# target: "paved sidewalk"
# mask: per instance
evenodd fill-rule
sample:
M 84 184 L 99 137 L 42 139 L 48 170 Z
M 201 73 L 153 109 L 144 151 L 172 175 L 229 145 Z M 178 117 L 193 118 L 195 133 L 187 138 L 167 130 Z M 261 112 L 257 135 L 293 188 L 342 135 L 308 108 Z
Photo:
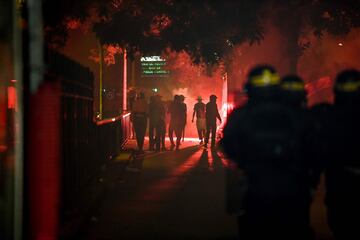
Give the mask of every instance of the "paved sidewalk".
M 144 144 L 144 154 L 136 154 L 137 145 L 135 139 L 129 139 L 123 147 L 123 150 L 102 168 L 99 175 L 88 187 L 83 199 L 89 199 L 84 203 L 83 210 L 76 215 L 65 225 L 60 229 L 60 239 L 79 239 L 77 235 L 92 222 L 96 222 L 98 213 L 97 209 L 102 203 L 104 194 L 106 194 L 113 185 L 125 181 L 126 174 L 132 172 L 138 172 L 142 171 L 142 162 L 144 158 L 155 157 L 174 152 L 174 153 L 181 152 L 185 149 L 189 149 L 199 145 L 198 139 L 189 138 L 185 138 L 185 141 L 181 141 L 180 150 L 176 150 L 170 151 L 170 142 L 168 138 L 166 140 L 166 145 L 167 151 L 149 151 L 149 142 L 146 136 Z
M 135 161 L 139 161 L 139 172 L 125 170 L 124 179 L 107 181 L 107 190 L 103 195 L 103 201 L 95 211 L 93 221 L 89 221 L 77 239 L 96 240 L 142 239 L 166 239 L 181 240 L 185 239 L 212 240 L 235 240 L 237 233 L 236 222 L 234 217 L 227 214 L 225 210 L 225 197 L 224 193 L 225 181 L 224 160 L 217 154 L 215 149 L 205 149 L 199 146 L 196 141 L 189 140 L 182 143 L 180 150 L 168 151 L 155 153 L 147 151 L 144 155 L 136 156 Z M 118 172 L 114 166 L 108 172 L 115 180 Z M 135 146 L 130 141 L 126 147 Z
M 175 150 L 170 150 L 170 144 L 171 146 L 168 136 L 165 143 L 167 151 L 149 151 L 149 141 L 148 137 L 145 138 L 144 147 L 143 146 L 144 150 L 146 156 L 149 156 L 149 154 L 153 155 L 155 154 L 159 154 L 170 151 L 177 151 L 174 149 Z M 179 150 L 194 146 L 199 145 L 199 140 L 196 138 L 185 138 L 185 139 L 181 141 L 180 149 Z M 126 150 L 136 150 L 137 148 L 137 144 L 135 139 L 129 139 L 125 145 L 124 148 Z
M 236 227 L 230 217 L 216 212 L 216 219 L 225 219 L 226 224 L 220 228 L 219 222 L 216 226 L 212 226 L 211 218 L 203 218 L 215 209 L 220 209 L 224 205 L 225 167 L 222 157 L 215 154 L 213 149 L 205 149 L 199 146 L 197 139 L 188 138 L 181 142 L 180 150 L 166 151 L 148 151 L 148 139 L 145 140 L 145 154 L 135 155 L 128 161 L 116 161 L 116 157 L 104 170 L 97 183 L 93 185 L 91 194 L 96 201 L 88 213 L 72 226 L 78 230 L 76 236 L 70 237 L 64 234 L 61 239 L 76 239 L 99 240 L 126 239 L 133 234 L 153 234 L 161 239 L 165 233 L 168 238 L 172 233 L 177 231 L 189 237 L 194 237 L 198 234 L 209 235 L 209 231 L 201 230 L 210 227 L 214 234 L 221 237 L 216 239 L 233 240 L 236 233 Z M 317 235 L 315 240 L 331 240 L 332 238 L 326 223 L 326 210 L 323 203 L 324 197 L 324 189 L 320 186 L 313 202 L 311 212 L 311 222 Z M 125 145 L 121 154 L 127 155 L 136 151 L 136 140 L 129 140 Z M 169 149 L 170 143 L 168 138 L 165 146 Z M 166 196 L 174 196 L 170 202 Z M 157 194 L 153 194 L 155 188 Z M 175 214 L 176 218 L 170 218 Z M 199 239 L 205 239 L 198 235 Z M 153 214 L 155 209 L 157 214 Z M 163 199 L 158 196 L 166 197 Z M 178 239 L 187 239 L 179 237 Z M 151 214 L 147 214 L 150 210 Z

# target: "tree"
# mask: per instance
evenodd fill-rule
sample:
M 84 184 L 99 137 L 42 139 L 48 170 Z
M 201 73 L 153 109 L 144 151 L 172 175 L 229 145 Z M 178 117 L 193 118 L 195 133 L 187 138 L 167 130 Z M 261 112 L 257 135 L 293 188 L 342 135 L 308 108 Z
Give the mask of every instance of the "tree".
M 209 0 L 195 1 L 156 0 L 151 2 L 141 1 L 132 1 L 134 6 L 139 10 L 132 13 L 126 12 L 128 8 L 116 12 L 111 18 L 96 25 L 95 29 L 99 36 L 105 42 L 121 42 L 136 51 L 148 52 L 152 50 L 158 52 L 166 47 L 170 47 L 177 51 L 184 50 L 192 56 L 194 62 L 198 63 L 202 60 L 207 63 L 218 62 L 234 45 L 246 42 L 253 43 L 258 43 L 263 39 L 264 21 L 271 20 L 288 40 L 284 45 L 288 53 L 291 72 L 296 72 L 297 62 L 303 51 L 310 46 L 310 42 L 300 42 L 305 28 L 311 28 L 316 36 L 320 38 L 325 31 L 335 35 L 346 34 L 351 28 L 359 26 L 360 1 L 354 0 L 337 1 L 319 0 L 278 0 L 266 1 L 262 0 L 222 1 L 213 1 Z M 146 21 L 159 27 L 155 33 L 147 30 Z M 131 31 L 127 37 L 123 34 L 130 25 Z M 135 12 L 141 13 L 136 16 Z
M 343 0 L 339 1 L 323 0 L 273 0 L 269 1 L 261 0 L 218 1 L 210 0 L 197 1 L 185 0 L 108 0 L 104 1 L 94 0 L 62 1 L 61 4 L 50 5 L 50 1 L 44 0 L 46 26 L 53 35 L 52 39 L 59 35 L 66 38 L 66 26 L 64 19 L 77 19 L 82 20 L 89 16 L 87 9 L 96 9 L 98 17 L 93 29 L 102 43 L 117 44 L 127 49 L 130 56 L 137 52 L 145 54 L 159 53 L 168 47 L 176 51 L 185 51 L 191 55 L 193 62 L 198 63 L 203 62 L 211 64 L 219 62 L 234 45 L 247 42 L 251 44 L 260 43 L 264 36 L 264 22 L 271 20 L 287 40 L 284 47 L 288 53 L 291 72 L 296 72 L 297 62 L 303 51 L 310 46 L 310 42 L 301 42 L 305 28 L 310 28 L 319 39 L 325 31 L 335 35 L 346 34 L 351 28 L 360 26 L 360 0 Z
M 283 0 L 279 1 L 271 1 L 264 7 L 267 9 L 273 9 L 272 12 L 265 14 L 263 18 L 270 18 L 274 24 L 287 39 L 287 41 L 284 45 L 288 53 L 288 57 L 290 64 L 290 72 L 296 73 L 298 60 L 302 53 L 312 44 L 307 41 L 305 42 L 301 41 L 305 29 L 310 28 L 316 37 L 321 38 L 325 32 L 335 35 L 347 34 L 352 28 L 360 26 L 360 2 L 356 0 L 335 1 L 321 0 L 296 0 L 290 1 Z
M 202 1 L 193 1 L 185 0 L 181 1 L 169 0 L 156 0 L 154 1 L 135 0 L 127 2 L 124 7 L 115 12 L 108 18 L 103 20 L 95 25 L 94 29 L 100 39 L 105 43 L 118 43 L 122 46 L 124 46 L 132 53 L 139 51 L 145 54 L 149 54 L 154 52 L 158 53 L 168 47 L 176 51 L 185 51 L 190 54 L 195 63 L 205 62 L 210 64 L 218 62 L 223 56 L 233 45 L 247 41 L 251 43 L 260 42 L 263 36 L 263 30 L 257 15 L 255 13 L 263 1 L 225 1 L 225 2 L 206 0 Z
M 94 30 L 102 43 L 117 44 L 127 49 L 130 56 L 137 52 L 145 54 L 158 53 L 169 47 L 177 51 L 185 51 L 191 55 L 194 62 L 198 63 L 202 61 L 208 63 L 217 63 L 222 57 L 233 45 L 247 41 L 251 43 L 260 42 L 263 36 L 263 30 L 255 13 L 264 0 L 254 1 L 216 1 L 206 0 L 202 1 L 180 0 L 154 0 L 150 1 L 144 0 L 65 0 L 57 3 L 47 0 L 43 0 L 44 24 L 46 42 L 50 45 L 63 46 L 67 39 L 67 32 L 72 24 L 81 23 L 90 17 L 94 18 Z
M 118 8 L 121 4 L 122 0 L 64 0 L 60 1 L 42 0 L 43 18 L 44 31 L 45 35 L 45 40 L 47 44 L 57 47 L 61 47 L 65 45 L 68 37 L 68 30 L 72 28 L 73 25 L 78 24 L 82 24 L 90 18 L 94 21 L 107 15 Z M 24 6 L 26 9 L 26 0 Z

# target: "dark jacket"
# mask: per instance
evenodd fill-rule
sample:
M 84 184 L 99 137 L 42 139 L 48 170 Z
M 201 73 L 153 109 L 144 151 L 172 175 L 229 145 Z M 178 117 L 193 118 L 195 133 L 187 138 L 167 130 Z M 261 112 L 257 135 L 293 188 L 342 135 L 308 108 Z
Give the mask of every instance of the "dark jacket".
M 206 120 L 207 124 L 216 124 L 216 119 L 219 119 L 221 122 L 221 118 L 219 113 L 218 110 L 216 102 L 208 102 L 206 105 Z
M 359 225 L 359 221 L 353 220 L 358 218 L 360 214 L 360 193 L 359 195 L 360 183 L 360 112 L 356 105 L 349 104 L 346 106 L 334 106 L 333 115 L 329 117 L 332 121 L 332 127 L 329 140 L 330 143 L 328 156 L 325 168 L 326 190 L 326 200 L 328 221 L 336 239 L 360 239 L 360 234 L 358 230 Z
M 228 118 L 221 144 L 227 156 L 239 166 L 245 173 L 248 179 L 248 188 L 243 200 L 245 214 L 244 218 L 249 232 L 253 230 L 260 235 L 265 232 L 278 239 L 294 239 L 292 232 L 302 233 L 307 232 L 309 227 L 308 218 L 309 209 L 311 201 L 310 196 L 310 180 L 308 176 L 309 165 L 306 161 L 305 151 L 303 151 L 306 146 L 304 136 L 303 113 L 279 102 L 264 99 L 264 101 L 250 101 L 245 107 L 234 110 Z M 265 236 L 253 236 L 255 238 Z

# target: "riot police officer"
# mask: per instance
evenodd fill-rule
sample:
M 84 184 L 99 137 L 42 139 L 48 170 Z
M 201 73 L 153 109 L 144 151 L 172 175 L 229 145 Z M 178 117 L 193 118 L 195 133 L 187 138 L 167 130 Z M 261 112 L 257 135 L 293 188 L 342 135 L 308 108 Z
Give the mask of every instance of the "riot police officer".
M 325 169 L 326 185 L 326 199 L 328 222 L 331 229 L 334 235 L 335 239 L 347 240 L 348 239 L 360 239 L 360 231 L 359 233 L 360 222 L 357 220 L 360 215 L 360 196 L 359 192 L 360 186 L 360 152 L 359 148 L 360 144 L 360 112 L 359 108 L 360 98 L 359 88 L 360 84 L 360 72 L 356 70 L 346 70 L 338 74 L 335 81 L 334 90 L 335 96 L 334 109 L 332 119 L 332 128 L 330 141 L 329 156 Z
M 280 86 L 282 92 L 282 96 L 284 103 L 294 107 L 299 107 L 303 109 L 305 109 L 307 105 L 307 101 L 306 94 L 305 85 L 303 81 L 299 76 L 295 75 L 287 75 L 281 79 Z
M 312 108 L 309 110 L 307 106 L 307 93 L 303 79 L 296 75 L 287 75 L 281 79 L 280 85 L 282 102 L 295 110 L 301 111 L 302 117 L 304 133 L 303 138 L 307 144 L 303 146 L 303 156 L 307 156 L 303 160 L 307 166 L 309 171 L 308 174 L 311 185 L 311 189 L 314 194 L 315 192 L 320 180 L 320 176 L 323 169 L 323 163 L 322 159 L 324 156 L 324 152 L 327 147 L 327 139 L 325 139 L 325 134 L 328 129 L 326 123 L 324 123 L 322 118 L 325 114 L 326 106 L 322 104 Z
M 224 135 L 221 144 L 228 157 L 237 164 L 247 178 L 247 185 L 242 198 L 239 202 L 243 211 L 238 218 L 240 239 L 263 239 L 267 238 L 282 239 L 307 239 L 310 231 L 309 224 L 310 192 L 308 177 L 308 170 L 303 161 L 302 150 L 303 144 L 302 131 L 303 125 L 301 112 L 283 103 L 280 87 L 280 77 L 273 67 L 265 65 L 256 67 L 249 73 L 246 89 L 248 93 L 249 101 L 244 107 L 234 110 L 230 116 L 224 129 Z

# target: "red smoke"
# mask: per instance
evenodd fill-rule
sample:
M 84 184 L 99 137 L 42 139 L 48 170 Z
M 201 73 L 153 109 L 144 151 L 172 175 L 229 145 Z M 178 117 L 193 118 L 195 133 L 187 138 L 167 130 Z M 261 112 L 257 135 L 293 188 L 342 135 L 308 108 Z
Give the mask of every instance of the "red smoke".
M 223 81 L 221 71 L 219 67 L 213 67 L 211 75 L 207 74 L 207 69 L 203 66 L 194 65 L 191 60 L 190 56 L 184 52 L 178 53 L 167 51 L 165 57 L 167 61 L 168 68 L 171 72 L 171 78 L 167 86 L 170 93 L 175 94 L 181 94 L 185 96 L 185 102 L 187 105 L 188 112 L 186 132 L 186 137 L 197 137 L 197 133 L 195 123 L 191 123 L 191 120 L 193 112 L 193 107 L 197 100 L 198 95 L 202 97 L 204 103 L 208 103 L 210 94 L 214 94 L 218 97 L 217 102 L 219 110 L 220 112 L 222 101 L 222 95 Z
M 309 94 L 309 105 L 320 102 L 333 102 L 333 95 L 332 86 L 337 74 L 341 71 L 350 68 L 360 69 L 359 54 L 360 56 L 360 44 L 359 40 L 360 36 L 360 29 L 358 28 L 352 30 L 347 36 L 338 36 L 336 37 L 325 34 L 322 39 L 316 39 L 309 34 L 312 43 L 311 47 L 304 52 L 303 56 L 299 59 L 298 70 L 299 74 L 304 78 L 304 80 L 312 85 L 322 85 L 317 88 L 316 94 Z M 325 84 L 323 79 L 328 79 Z M 324 84 L 321 84 L 322 80 Z
M 265 29 L 264 40 L 259 44 L 250 45 L 247 43 L 240 45 L 236 45 L 225 59 L 229 77 L 229 88 L 231 91 L 239 89 L 242 89 L 243 85 L 245 84 L 248 72 L 250 69 L 259 64 L 269 64 L 275 67 L 281 75 L 287 74 L 289 68 L 289 64 L 285 50 L 283 47 L 286 40 L 282 36 L 278 30 L 269 23 L 266 23 L 264 29 Z
M 310 105 L 321 102 L 333 102 L 332 84 L 337 74 L 341 71 L 348 68 L 353 68 L 360 69 L 360 64 L 359 60 L 360 52 L 360 28 L 351 31 L 348 35 L 335 37 L 325 34 L 322 39 L 317 39 L 310 30 L 298 41 L 309 41 L 311 44 L 309 48 L 305 50 L 303 54 L 299 59 L 297 67 L 298 75 L 303 78 L 311 92 L 309 94 L 309 99 Z M 260 45 L 249 46 L 248 44 L 243 44 L 239 46 L 235 46 L 233 50 L 226 58 L 226 64 L 229 75 L 229 86 L 230 92 L 241 89 L 246 81 L 247 76 L 249 69 L 256 65 L 266 63 L 274 66 L 279 72 L 281 76 L 289 73 L 289 61 L 285 46 L 288 39 L 278 31 L 278 29 L 268 22 L 265 26 L 265 32 L 264 39 Z

